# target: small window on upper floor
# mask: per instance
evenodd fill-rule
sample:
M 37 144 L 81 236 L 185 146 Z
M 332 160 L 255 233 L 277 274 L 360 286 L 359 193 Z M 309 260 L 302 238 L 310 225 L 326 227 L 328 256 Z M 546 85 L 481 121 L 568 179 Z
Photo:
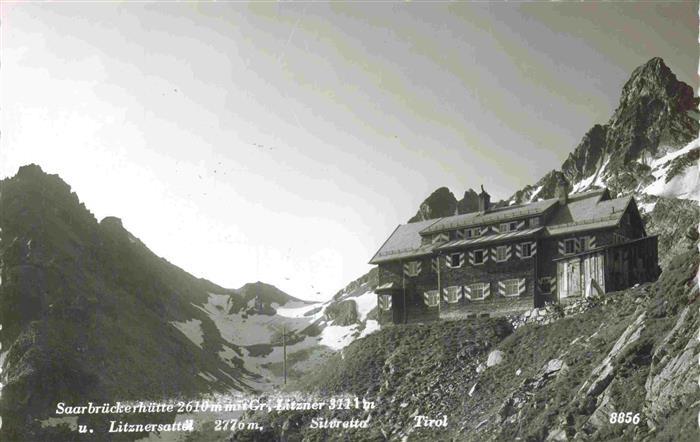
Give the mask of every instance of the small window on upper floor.
M 478 227 L 474 228 L 470 228 L 466 229 L 466 238 L 470 238 L 477 237 L 481 236 L 481 229 Z
M 450 255 L 449 256 L 451 267 L 460 267 L 461 263 L 461 259 L 460 253 L 454 253 Z
M 499 232 L 502 233 L 506 233 L 512 231 L 518 230 L 518 222 L 514 221 L 510 222 L 504 223 L 499 224 Z
M 529 218 L 529 226 L 532 227 L 538 227 L 540 224 L 540 219 L 539 217 Z
M 475 251 L 474 252 L 474 263 L 477 264 L 482 264 L 484 261 L 484 250 L 477 250 Z
M 575 253 L 576 249 L 576 239 L 569 239 L 565 240 L 565 253 L 567 254 L 571 254 Z
M 531 257 L 533 255 L 532 250 L 532 243 L 524 243 L 521 245 L 522 249 L 522 257 L 525 258 Z

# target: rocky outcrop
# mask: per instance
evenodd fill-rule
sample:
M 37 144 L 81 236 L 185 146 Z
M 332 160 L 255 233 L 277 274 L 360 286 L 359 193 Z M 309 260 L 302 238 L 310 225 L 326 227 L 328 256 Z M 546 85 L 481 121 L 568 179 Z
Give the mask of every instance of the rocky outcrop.
M 418 211 L 408 222 L 415 222 L 453 215 L 457 213 L 457 201 L 454 195 L 447 187 L 441 187 L 434 191 L 420 206 Z
M 477 192 L 470 188 L 465 192 L 463 197 L 457 204 L 457 213 L 461 214 L 474 212 L 478 210 L 478 196 Z
M 417 213 L 408 222 L 415 222 L 453 215 L 473 212 L 478 210 L 478 194 L 472 189 L 468 189 L 464 194 L 462 200 L 457 200 L 453 193 L 445 187 L 441 187 L 436 190 L 421 204 Z
M 343 326 L 352 325 L 358 321 L 357 310 L 355 300 L 349 299 L 331 304 L 325 309 L 325 317 L 332 325 Z

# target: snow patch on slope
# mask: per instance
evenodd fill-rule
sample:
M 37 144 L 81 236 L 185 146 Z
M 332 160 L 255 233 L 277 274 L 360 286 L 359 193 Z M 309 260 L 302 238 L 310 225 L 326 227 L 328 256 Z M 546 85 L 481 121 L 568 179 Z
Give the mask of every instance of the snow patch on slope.
M 575 184 L 572 189 L 572 193 L 582 192 L 589 189 L 593 186 L 602 187 L 606 187 L 605 176 L 605 172 L 609 163 L 610 159 L 609 156 L 595 173 L 588 177 L 581 180 Z
M 348 326 L 342 326 L 330 325 L 325 327 L 322 332 L 320 344 L 326 346 L 335 350 L 339 350 L 347 346 L 355 339 L 355 335 L 359 326 L 356 324 Z
M 177 329 L 181 332 L 191 341 L 201 349 L 204 340 L 203 337 L 203 332 L 201 328 L 201 320 L 192 319 L 184 322 L 178 322 L 172 321 L 171 324 Z
M 532 202 L 536 201 L 536 199 L 537 195 L 541 192 L 544 187 L 544 185 L 540 185 L 542 186 L 537 187 L 532 193 L 529 199 L 528 198 L 528 202 Z
M 663 156 L 653 161 L 651 165 L 652 169 L 652 174 L 655 181 L 642 191 L 647 194 L 664 197 L 669 197 L 700 201 L 700 172 L 697 164 L 686 167 L 683 171 L 667 181 L 667 175 L 670 169 L 672 160 L 684 155 L 688 154 L 694 149 L 700 149 L 700 137 L 687 145 L 683 148 Z
M 322 305 L 321 303 L 306 304 L 298 302 L 290 303 L 285 304 L 285 307 L 274 307 L 276 311 L 277 315 L 288 318 L 307 318 L 312 320 L 317 318 L 323 315 L 320 311 L 313 315 L 305 316 L 308 312 Z
M 361 295 L 354 298 L 349 298 L 356 302 L 357 308 L 358 317 L 360 321 L 365 321 L 368 314 L 377 304 L 377 295 L 372 291 L 367 291 Z

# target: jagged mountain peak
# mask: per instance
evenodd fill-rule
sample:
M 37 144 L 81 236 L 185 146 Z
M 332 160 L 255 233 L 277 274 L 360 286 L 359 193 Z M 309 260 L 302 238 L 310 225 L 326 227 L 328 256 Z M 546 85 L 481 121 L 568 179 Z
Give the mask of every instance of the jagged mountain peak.
M 651 95 L 660 98 L 667 98 L 671 99 L 672 103 L 680 106 L 683 110 L 687 110 L 693 107 L 693 89 L 685 83 L 678 80 L 676 76 L 660 57 L 654 57 L 646 63 L 636 68 L 632 73 L 629 79 L 623 87 L 620 102 L 621 106 L 639 98 L 643 96 Z
M 652 179 L 650 170 L 646 165 L 654 159 L 690 143 L 697 136 L 699 129 L 697 107 L 699 102 L 690 86 L 678 80 L 676 76 L 660 57 L 655 57 L 634 70 L 622 89 L 618 106 L 607 123 L 593 125 L 562 164 L 561 171 L 577 192 L 594 187 L 607 186 L 616 194 L 629 194 Z M 513 203 L 527 202 L 535 197 L 548 198 L 553 196 L 554 185 L 553 173 L 549 172 L 533 186 L 528 186 L 516 192 L 509 200 Z

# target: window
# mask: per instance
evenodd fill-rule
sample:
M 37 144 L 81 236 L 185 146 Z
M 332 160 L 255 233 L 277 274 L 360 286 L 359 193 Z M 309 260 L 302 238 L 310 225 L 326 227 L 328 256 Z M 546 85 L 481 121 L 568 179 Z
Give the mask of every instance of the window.
M 470 300 L 481 300 L 488 296 L 489 296 L 489 283 L 476 283 L 469 286 L 470 296 Z
M 445 297 L 446 302 L 453 304 L 458 302 L 462 297 L 462 286 L 451 286 L 444 289 Z
M 565 253 L 567 254 L 571 254 L 575 253 L 576 249 L 576 240 L 574 239 L 568 239 L 566 240 L 565 241 Z
M 461 265 L 460 253 L 454 253 L 449 256 L 451 267 L 460 267 Z
M 419 275 L 421 271 L 422 266 L 420 261 L 410 261 L 412 262 L 404 263 L 404 272 L 405 276 L 410 277 L 415 277 Z
M 522 258 L 528 258 L 532 256 L 533 255 L 532 251 L 533 251 L 532 247 L 532 243 L 524 243 L 521 245 L 522 253 Z
M 519 294 L 519 287 L 520 279 L 509 279 L 503 281 L 504 288 L 503 293 L 502 291 L 503 296 L 509 297 L 518 296 Z
M 507 246 L 499 246 L 495 248 L 496 252 L 496 261 L 500 261 L 499 262 L 507 260 Z
M 478 250 L 474 251 L 474 264 L 482 264 L 484 261 L 484 250 Z
M 518 223 L 514 221 L 513 222 L 501 223 L 499 227 L 499 232 L 502 233 L 506 233 L 512 231 L 518 230 Z
M 554 278 L 548 277 L 543 277 L 539 279 L 540 290 L 542 294 L 548 294 L 552 293 L 552 279 Z
M 429 290 L 431 291 L 424 292 L 424 303 L 429 307 L 434 307 L 438 306 L 440 300 L 439 298 L 439 294 L 437 290 Z
M 529 218 L 529 226 L 532 227 L 537 227 L 540 225 L 540 221 L 539 217 Z
M 466 229 L 466 238 L 469 238 L 481 236 L 481 229 L 478 227 L 474 228 L 472 228 Z

